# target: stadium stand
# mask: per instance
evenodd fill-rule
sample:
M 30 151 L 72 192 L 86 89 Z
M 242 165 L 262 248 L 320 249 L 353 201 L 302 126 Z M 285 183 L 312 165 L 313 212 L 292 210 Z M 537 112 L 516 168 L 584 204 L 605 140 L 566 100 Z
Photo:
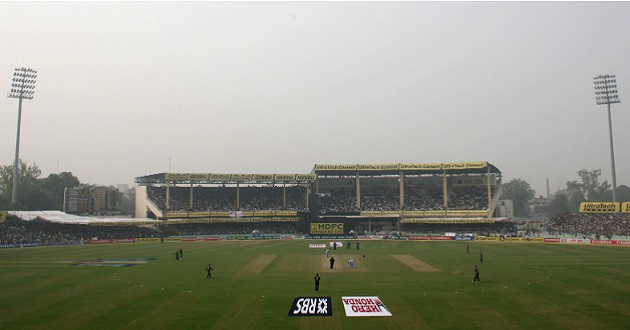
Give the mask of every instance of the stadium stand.
M 160 173 L 136 178 L 136 224 L 124 223 L 130 219 L 115 219 L 109 224 L 106 219 L 69 218 L 52 212 L 30 219 L 27 214 L 13 215 L 25 223 L 13 222 L 12 236 L 23 228 L 46 233 L 60 239 L 87 239 L 91 237 L 125 238 L 132 233 L 141 237 L 157 237 L 191 235 L 247 234 L 255 231 L 264 234 L 283 233 L 313 235 L 311 224 L 341 224 L 341 232 L 329 232 L 335 235 L 346 235 L 411 232 L 440 234 L 446 231 L 463 232 L 505 232 L 513 229 L 495 214 L 501 193 L 501 172 L 489 162 L 463 162 L 436 164 L 342 164 L 315 165 L 310 174 L 227 174 L 205 173 Z M 82 224 L 71 230 L 50 227 L 69 223 Z M 56 230 L 65 234 L 73 233 L 73 237 L 57 237 Z
M 573 214 L 557 215 L 551 216 L 543 228 L 552 235 L 558 235 L 569 234 L 575 237 L 606 237 L 610 239 L 613 235 L 627 237 L 630 233 L 630 214 L 624 213 L 605 213 L 601 214 L 587 213 L 580 213 L 578 214 Z

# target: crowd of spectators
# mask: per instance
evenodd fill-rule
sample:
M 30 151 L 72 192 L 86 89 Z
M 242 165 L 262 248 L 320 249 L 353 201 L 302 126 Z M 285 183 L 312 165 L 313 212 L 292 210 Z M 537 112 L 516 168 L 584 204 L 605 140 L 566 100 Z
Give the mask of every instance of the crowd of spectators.
M 319 212 L 323 214 L 329 213 L 342 212 L 353 211 L 357 210 L 357 200 L 356 195 L 354 191 L 337 190 L 333 191 L 319 194 Z
M 488 209 L 488 203 L 487 190 L 482 188 L 472 187 L 460 187 L 449 189 L 448 209 L 453 210 L 484 210 Z M 443 190 L 439 188 L 432 189 L 410 189 L 405 192 L 403 209 L 407 211 L 445 210 Z M 361 196 L 360 210 L 365 211 L 396 211 L 400 210 L 400 197 L 398 189 L 371 189 L 362 191 Z M 338 190 L 321 193 L 319 200 L 319 212 L 323 214 L 337 212 L 359 211 L 356 195 L 355 191 Z
M 306 203 L 306 188 L 297 186 L 285 187 L 265 187 L 251 186 L 238 188 L 238 206 L 237 202 L 237 187 L 193 187 L 192 208 L 191 204 L 191 187 L 169 187 L 169 206 L 166 205 L 166 187 L 149 186 L 148 191 L 148 198 L 152 201 L 162 210 L 180 212 L 205 212 L 210 211 L 221 212 L 238 210 L 243 211 L 278 210 L 305 211 L 309 209 Z M 285 203 L 285 191 L 286 193 L 286 206 Z
M 512 236 L 516 235 L 517 231 L 515 224 L 513 222 L 503 221 L 480 224 L 445 224 L 409 223 L 401 224 L 401 231 L 406 233 L 408 236 L 417 234 L 428 235 L 442 235 L 446 232 L 453 232 L 459 235 L 467 235 L 472 234 L 476 236 Z
M 166 225 L 159 225 L 160 232 L 166 236 L 184 236 L 207 235 L 235 235 L 258 234 L 263 235 L 286 234 L 292 235 L 298 232 L 297 222 L 252 222 L 250 223 L 225 223 L 203 224 L 196 223 L 188 224 Z
M 149 186 L 148 191 L 148 197 L 163 211 L 185 212 L 230 211 L 291 210 L 302 212 L 308 211 L 308 206 L 306 202 L 306 188 L 297 186 L 287 187 L 261 187 L 255 186 L 239 187 L 237 204 L 237 187 L 194 187 L 191 207 L 191 187 L 170 187 L 169 192 L 169 206 L 166 205 L 166 187 Z M 398 189 L 384 188 L 373 188 L 362 190 L 360 209 L 355 190 L 335 190 L 319 193 L 319 214 L 327 214 L 341 212 L 372 211 L 400 211 L 400 197 Z M 487 189 L 472 187 L 457 187 L 449 190 L 448 203 L 448 210 L 483 210 L 488 209 Z M 443 190 L 439 188 L 410 189 L 405 193 L 403 209 L 408 211 L 445 210 Z
M 565 234 L 570 234 L 575 236 L 590 237 L 604 236 L 610 239 L 613 235 L 622 236 L 628 236 L 630 233 L 630 214 L 624 214 L 620 213 L 614 214 L 609 214 L 580 213 L 576 214 L 554 215 L 545 223 L 543 227 L 548 233 L 560 235 Z
M 71 243 L 76 244 L 82 240 L 101 239 L 115 239 L 149 237 L 157 237 L 159 234 L 155 229 L 149 226 L 92 226 L 77 224 L 63 224 L 40 220 L 25 221 L 12 217 L 8 217 L 6 221 L 0 225 L 0 245 L 11 244 L 34 243 L 41 243 L 46 245 L 69 244 Z
M 368 211 L 391 211 L 400 210 L 400 206 L 399 193 L 397 190 L 385 189 L 371 189 L 361 193 L 361 210 Z
M 197 235 L 218 235 L 241 234 L 251 234 L 255 231 L 261 235 L 274 234 L 295 234 L 297 230 L 297 222 L 210 223 L 149 225 L 135 226 L 131 225 L 125 226 L 93 226 L 77 224 L 63 224 L 40 220 L 25 221 L 14 217 L 9 217 L 6 221 L 0 224 L 0 246 L 37 243 L 44 245 L 80 244 L 89 240 L 138 238 L 157 238 L 174 236 Z

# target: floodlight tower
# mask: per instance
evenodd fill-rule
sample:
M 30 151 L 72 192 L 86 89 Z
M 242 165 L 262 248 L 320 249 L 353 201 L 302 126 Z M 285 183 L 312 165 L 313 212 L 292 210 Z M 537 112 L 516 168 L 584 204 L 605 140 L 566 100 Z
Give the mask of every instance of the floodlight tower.
M 612 179 L 613 202 L 616 202 L 616 176 L 613 141 L 611 113 L 611 103 L 620 103 L 617 93 L 617 88 L 615 75 L 599 75 L 594 78 L 594 83 L 596 98 L 596 103 L 599 105 L 607 104 L 608 112 L 609 133 L 611 161 Z
M 15 158 L 14 162 L 13 177 L 12 204 L 17 204 L 17 199 L 18 178 L 20 132 L 21 122 L 21 117 L 22 99 L 32 99 L 34 95 L 35 84 L 37 76 L 37 71 L 25 67 L 15 69 L 10 92 L 8 94 L 8 98 L 16 98 L 19 100 L 18 107 L 17 132 L 16 141 Z

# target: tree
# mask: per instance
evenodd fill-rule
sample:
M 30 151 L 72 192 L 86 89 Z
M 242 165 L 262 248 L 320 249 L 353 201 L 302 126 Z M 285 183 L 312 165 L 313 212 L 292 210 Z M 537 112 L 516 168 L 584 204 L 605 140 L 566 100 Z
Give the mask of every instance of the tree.
M 577 171 L 581 182 L 575 181 L 577 180 L 567 182 L 567 189 L 572 192 L 574 197 L 578 198 L 582 201 L 597 202 L 602 201 L 606 194 L 611 189 L 611 185 L 606 181 L 600 183 L 599 178 L 601 175 L 601 169 L 590 171 L 584 170 Z
M 617 187 L 617 197 L 618 201 L 629 202 L 630 202 L 630 187 L 629 187 L 625 185 L 620 185 L 622 186 Z
M 66 188 L 72 188 L 80 186 L 80 182 L 77 177 L 73 176 L 71 172 L 63 172 L 58 174 L 51 174 L 46 178 L 42 180 L 44 188 L 51 202 L 53 209 L 59 210 L 63 210 L 64 194 Z
M 570 213 L 571 209 L 569 205 L 569 198 L 566 193 L 562 192 L 557 192 L 553 197 L 551 201 L 550 201 L 548 213 L 551 215 L 562 215 Z
M 47 178 L 41 179 L 41 171 L 36 164 L 30 165 L 19 159 L 18 184 L 18 192 L 17 205 L 12 205 L 13 165 L 0 166 L 0 209 L 27 210 L 63 210 L 64 189 L 68 187 L 75 187 L 80 185 L 79 179 L 75 177 L 69 172 L 65 172 L 58 174 L 51 174 Z
M 13 189 L 13 164 L 0 167 L 0 206 L 5 209 L 9 208 L 16 209 L 24 209 L 29 210 L 36 203 L 42 200 L 41 187 L 39 184 L 39 178 L 42 172 L 36 164 L 28 165 L 20 159 L 18 162 L 18 192 L 17 205 L 11 205 Z
M 507 183 L 503 184 L 503 199 L 513 200 L 514 210 L 514 216 L 527 216 L 527 206 L 529 202 L 535 197 L 535 191 L 531 188 L 530 184 L 525 181 L 521 179 L 516 178 Z

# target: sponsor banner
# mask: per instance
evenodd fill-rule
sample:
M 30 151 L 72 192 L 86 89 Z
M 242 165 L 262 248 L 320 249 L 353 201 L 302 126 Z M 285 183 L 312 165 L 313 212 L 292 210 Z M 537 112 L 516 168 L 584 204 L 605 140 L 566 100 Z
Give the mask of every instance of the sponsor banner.
M 429 240 L 448 241 L 453 240 L 453 237 L 445 236 L 408 236 L 407 239 L 410 240 Z
M 296 174 L 295 179 L 297 181 L 307 181 L 311 182 L 316 180 L 317 176 L 316 174 Z
M 488 210 L 468 210 L 468 216 L 481 216 L 486 217 L 488 214 Z
M 326 244 L 309 244 L 309 248 L 326 248 Z
M 339 241 L 333 242 L 335 241 L 331 241 L 330 243 L 329 241 L 329 246 L 332 248 L 334 248 L 334 244 L 336 243 L 337 248 L 341 248 L 344 247 L 343 243 Z
M 256 181 L 273 181 L 274 177 L 274 174 L 254 174 L 253 179 Z
M 343 165 L 335 164 L 316 164 L 315 166 L 315 170 L 318 171 L 338 171 L 342 170 L 351 171 L 355 171 L 357 166 L 356 164 Z
M 580 244 L 590 244 L 590 240 L 588 239 L 568 239 L 562 238 L 561 241 L 563 243 Z
M 400 164 L 399 167 L 400 170 L 441 170 L 442 168 L 442 164 Z
M 424 216 L 445 216 L 446 212 L 445 210 L 432 210 L 430 211 L 426 211 L 424 212 Z
M 159 238 L 136 238 L 136 242 L 159 242 L 162 240 Z
M 208 212 L 210 213 L 209 216 L 214 217 L 228 217 L 230 216 L 230 212 L 228 211 L 223 211 L 221 212 Z
M 272 240 L 280 239 L 280 236 L 274 235 L 270 236 L 253 236 L 253 239 L 256 240 Z
M 228 240 L 249 240 L 250 238 L 249 236 L 245 236 L 242 235 L 238 236 L 226 236 L 225 239 Z
M 234 181 L 251 181 L 253 177 L 253 174 L 232 174 L 231 176 L 231 180 Z
M 310 223 L 310 235 L 340 235 L 344 234 L 344 223 Z
M 6 244 L 2 244 L 1 243 L 0 248 L 18 248 L 29 247 L 40 246 L 49 245 L 48 244 L 41 243 L 24 243 Z M 49 244 L 51 245 L 62 245 L 60 244 Z
M 256 211 L 254 212 L 254 216 L 274 216 L 275 214 L 275 212 L 273 211 L 266 210 L 264 211 Z
M 360 214 L 362 216 L 378 216 L 382 215 L 382 211 L 361 211 Z
M 362 171 L 372 171 L 381 170 L 380 166 L 375 164 L 358 164 L 356 168 L 357 170 Z
M 182 236 L 181 241 L 197 241 L 197 237 L 183 237 Z
M 207 237 L 207 236 L 202 239 L 205 241 L 215 241 L 221 239 L 218 237 Z
M 191 180 L 208 180 L 210 174 L 208 173 L 189 173 L 188 175 L 188 179 Z
M 162 239 L 165 241 L 172 242 L 180 242 L 181 240 L 181 238 L 177 237 L 167 237 Z
M 290 182 L 295 180 L 295 174 L 275 174 L 274 179 L 274 181 L 279 182 Z
M 474 238 L 476 239 L 474 240 L 494 241 L 499 240 L 499 237 L 488 237 L 482 236 L 478 236 Z
M 290 310 L 289 311 L 288 316 L 332 316 L 332 302 L 331 297 L 296 297 L 294 300 Z
M 621 204 L 621 212 L 626 213 L 630 213 L 630 202 L 625 202 Z
M 355 166 L 358 171 L 397 171 L 399 168 L 399 164 L 359 164 Z
M 188 216 L 188 213 L 184 212 L 167 212 L 166 215 L 167 218 L 184 218 Z
M 213 173 L 209 175 L 209 179 L 213 181 L 229 181 L 231 178 L 231 174 L 219 174 Z
M 422 216 L 424 215 L 424 211 L 419 211 L 415 210 L 417 211 L 403 211 L 403 216 L 410 217 L 418 216 Z
M 281 210 L 279 211 L 275 211 L 275 215 L 278 216 L 297 216 L 297 211 Z
M 400 215 L 400 211 L 382 211 L 382 215 L 385 216 L 394 216 L 398 217 Z
M 461 217 L 469 215 L 467 210 L 447 210 L 446 213 L 447 216 L 452 217 Z
M 459 162 L 457 163 L 448 163 L 442 164 L 442 168 L 445 170 L 452 170 L 471 169 L 481 169 L 486 167 L 488 163 L 484 162 Z
M 617 241 L 617 244 L 616 245 L 626 246 L 630 246 L 630 241 Z
M 188 215 L 190 217 L 208 217 L 210 216 L 210 212 L 189 212 Z
M 185 180 L 187 179 L 188 175 L 187 173 L 165 173 L 165 180 L 169 181 L 178 180 Z
M 547 243 L 559 243 L 561 242 L 560 238 L 544 238 L 544 240 L 543 241 Z
M 111 244 L 114 242 L 111 239 L 109 240 L 88 240 L 89 244 Z
M 304 239 L 350 239 L 354 238 L 353 236 L 349 235 L 307 235 L 309 236 L 305 236 Z
M 620 211 L 620 203 L 608 202 L 590 203 L 592 202 L 581 202 L 580 205 L 580 212 L 585 213 L 612 213 Z
M 401 164 L 382 164 L 378 166 L 380 166 L 381 170 L 390 171 L 395 171 L 399 170 L 399 165 Z
M 342 301 L 343 303 L 346 316 L 351 317 L 360 317 L 383 316 L 392 316 L 391 312 L 387 308 L 381 301 L 378 297 L 374 296 L 364 297 L 351 296 L 349 297 L 342 297 Z
M 112 239 L 112 243 L 135 243 L 135 238 L 127 238 L 125 239 Z
M 590 244 L 597 245 L 618 245 L 615 243 L 617 243 L 616 241 L 606 240 L 592 240 L 591 239 Z
M 474 239 L 474 237 L 472 236 L 454 236 L 453 238 L 454 240 L 463 241 L 473 241 Z

